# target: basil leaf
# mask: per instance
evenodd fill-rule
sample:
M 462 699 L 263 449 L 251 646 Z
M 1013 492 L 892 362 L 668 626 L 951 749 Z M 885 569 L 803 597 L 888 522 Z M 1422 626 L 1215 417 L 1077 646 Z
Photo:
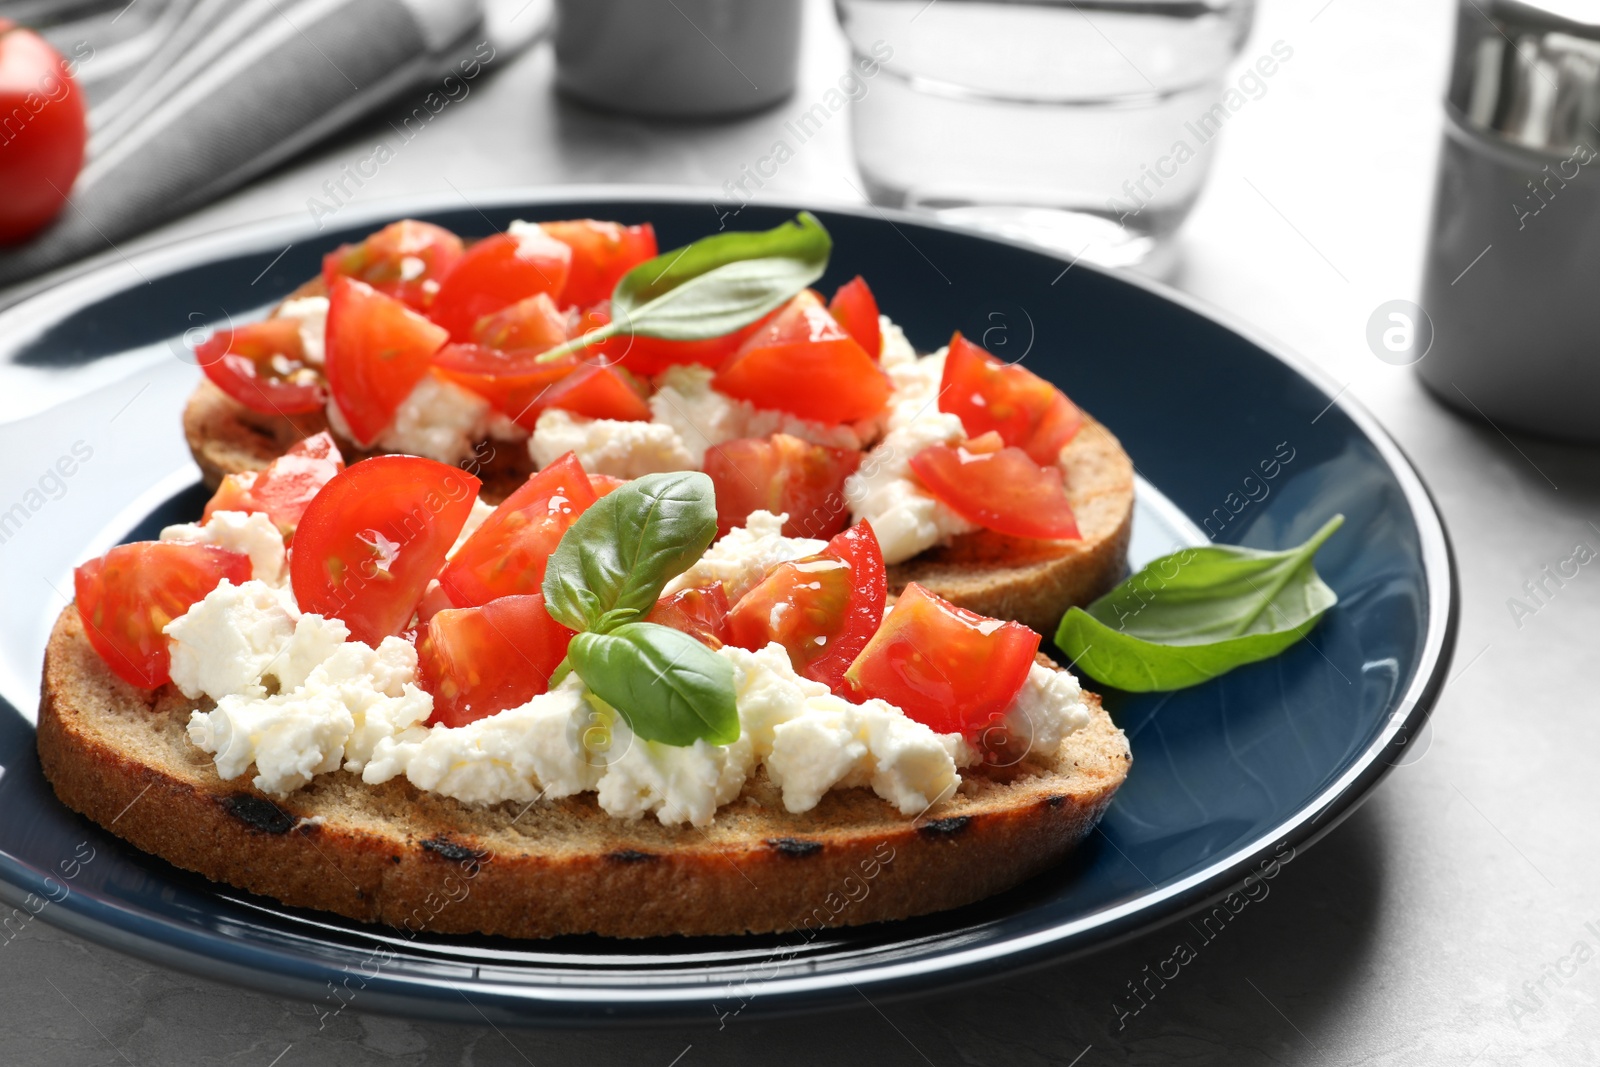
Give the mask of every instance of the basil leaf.
M 667 581 L 698 560 L 716 536 L 717 522 L 712 481 L 700 471 L 652 474 L 630 482 L 595 501 L 568 529 L 549 559 L 542 588 L 550 615 L 571 629 L 607 632 L 649 612 Z
M 618 712 L 638 737 L 674 746 L 688 746 L 700 739 L 719 745 L 734 743 L 740 736 L 740 723 L 736 711 L 733 665 L 684 632 L 654 623 L 625 623 L 609 633 L 580 633 L 572 639 L 568 654 L 577 673 L 592 692 Z
M 537 362 L 549 362 L 616 335 L 633 335 L 674 340 L 701 340 L 728 335 L 779 307 L 823 275 L 831 252 L 831 238 L 819 221 L 808 212 L 801 212 L 796 219 L 768 231 L 720 233 L 668 252 L 631 269 L 618 281 L 611 298 L 612 323 L 541 353 Z
M 1180 689 L 1209 680 L 1237 667 L 1274 656 L 1301 639 L 1337 601 L 1337 596 L 1317 575 L 1312 564 L 1314 553 L 1344 521 L 1338 514 L 1304 544 L 1278 553 L 1224 545 L 1185 549 L 1156 560 L 1085 609 L 1073 608 L 1063 617 L 1055 643 L 1087 674 L 1103 683 L 1134 692 Z

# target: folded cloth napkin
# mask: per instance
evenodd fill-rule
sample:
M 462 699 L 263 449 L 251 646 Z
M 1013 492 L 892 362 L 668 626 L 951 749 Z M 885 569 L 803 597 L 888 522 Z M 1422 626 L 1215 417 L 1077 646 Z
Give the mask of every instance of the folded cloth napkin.
M 0 286 L 23 282 L 74 259 L 115 248 L 117 242 L 197 207 L 277 164 L 404 90 L 441 74 L 447 58 L 483 20 L 482 0 L 113 0 L 22 0 L 0 4 L 0 17 L 37 26 L 71 63 L 90 103 L 88 155 L 67 207 L 49 228 L 27 243 L 0 249 Z

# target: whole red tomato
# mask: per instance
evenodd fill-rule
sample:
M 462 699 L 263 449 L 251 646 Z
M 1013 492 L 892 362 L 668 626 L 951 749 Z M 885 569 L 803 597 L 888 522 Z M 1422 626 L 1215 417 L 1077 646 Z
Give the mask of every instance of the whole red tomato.
M 63 207 L 82 163 L 87 133 L 83 97 L 63 57 L 35 33 L 0 18 L 0 138 L 0 243 L 14 243 L 29 237 L 52 221 Z

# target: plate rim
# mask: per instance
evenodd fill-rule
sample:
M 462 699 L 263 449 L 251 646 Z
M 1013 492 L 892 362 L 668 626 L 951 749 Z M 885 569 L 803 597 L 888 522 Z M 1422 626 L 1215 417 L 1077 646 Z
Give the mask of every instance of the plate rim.
M 1343 773 L 1287 819 L 1171 886 L 1086 916 L 986 945 L 955 948 L 933 958 L 870 963 L 862 967 L 764 980 L 750 1002 L 762 1016 L 817 1010 L 864 988 L 890 998 L 988 980 L 1004 967 L 1009 973 L 1074 959 L 1177 921 L 1236 890 L 1260 858 L 1275 847 L 1308 848 L 1352 813 L 1399 761 L 1383 758 L 1421 730 L 1446 683 L 1459 623 L 1459 586 L 1454 552 L 1438 505 L 1408 456 L 1372 414 L 1316 363 L 1232 314 L 1157 280 L 1084 262 L 1027 242 L 907 212 L 822 197 L 799 199 L 760 197 L 749 203 L 779 210 L 823 210 L 864 219 L 951 231 L 1055 259 L 1141 289 L 1241 337 L 1315 386 L 1365 435 L 1394 475 L 1417 526 L 1430 617 L 1415 677 L 1392 707 L 1385 727 Z M 598 1020 L 657 1022 L 734 992 L 734 982 L 675 982 L 631 988 L 566 980 L 531 986 L 480 978 L 476 966 L 473 977 L 378 976 L 364 990 L 365 1008 L 459 1019 L 465 1006 L 511 1023 L 580 1025 Z M 173 925 L 76 894 L 38 914 L 77 935 L 202 977 L 221 978 L 277 995 L 319 992 L 328 976 L 349 973 L 325 960 L 230 940 L 226 957 L 206 951 L 221 936 L 214 931 Z M 298 215 L 283 215 L 184 238 L 117 260 L 106 258 L 0 311 L 0 328 L 13 336 L 31 320 L 49 322 L 95 298 L 123 290 L 147 270 L 164 275 L 225 255 L 236 256 L 315 239 L 323 230 Z M 692 187 L 619 184 L 495 188 L 466 195 L 417 194 L 383 198 L 341 214 L 340 228 L 388 221 L 411 214 L 591 201 L 725 205 L 717 191 Z M 42 876 L 13 856 L 0 851 L 0 897 L 14 904 L 43 886 Z

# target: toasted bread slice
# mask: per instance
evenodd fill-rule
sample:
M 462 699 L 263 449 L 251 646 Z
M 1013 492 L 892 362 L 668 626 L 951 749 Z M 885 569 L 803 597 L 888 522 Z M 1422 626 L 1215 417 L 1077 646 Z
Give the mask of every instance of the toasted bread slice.
M 42 767 L 62 801 L 130 842 L 180 867 L 283 902 L 417 931 L 539 937 L 576 933 L 631 937 L 807 930 L 909 917 L 963 905 L 1007 889 L 1057 862 L 1094 828 L 1132 762 L 1126 738 L 1093 698 L 1091 724 L 1068 738 L 1053 760 L 967 775 L 959 794 L 912 821 L 864 788 L 832 791 L 810 813 L 789 814 L 769 780 L 759 776 L 703 830 L 612 818 L 588 794 L 552 802 L 475 809 L 396 780 L 374 787 L 343 771 L 325 774 L 281 801 L 256 792 L 245 779 L 221 781 L 209 756 L 189 743 L 184 730 L 193 704 L 170 686 L 149 693 L 115 679 L 88 644 L 75 608 L 68 606 L 56 623 L 46 654 L 38 737 Z

